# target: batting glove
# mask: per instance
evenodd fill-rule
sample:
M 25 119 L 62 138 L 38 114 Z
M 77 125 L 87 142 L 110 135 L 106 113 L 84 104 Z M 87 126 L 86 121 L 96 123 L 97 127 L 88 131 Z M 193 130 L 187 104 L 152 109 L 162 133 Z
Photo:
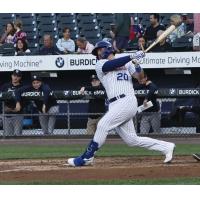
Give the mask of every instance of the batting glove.
M 145 53 L 142 51 L 138 51 L 134 53 L 135 54 L 130 55 L 130 58 L 136 63 L 140 63 L 141 59 L 145 57 Z

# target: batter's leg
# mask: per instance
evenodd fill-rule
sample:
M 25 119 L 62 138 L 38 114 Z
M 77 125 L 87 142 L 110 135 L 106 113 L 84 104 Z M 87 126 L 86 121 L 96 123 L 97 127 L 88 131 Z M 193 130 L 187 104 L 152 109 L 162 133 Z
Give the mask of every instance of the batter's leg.
M 78 166 L 87 165 L 91 163 L 97 150 L 104 144 L 108 134 L 110 130 L 112 130 L 119 126 L 126 121 L 133 118 L 133 117 L 136 113 L 137 109 L 137 101 L 135 97 L 131 96 L 132 97 L 128 97 L 121 99 L 120 99 L 109 106 L 109 111 L 102 117 L 97 126 L 97 130 L 96 131 L 93 139 L 88 146 L 86 150 L 81 156 L 74 158 L 72 158 L 68 159 L 68 164 L 72 166 Z
M 154 139 L 147 137 L 141 137 L 137 136 L 132 120 L 129 120 L 129 121 L 116 128 L 117 133 L 118 133 L 123 140 L 130 146 L 136 146 L 146 148 L 146 149 L 158 151 L 167 156 L 166 157 L 166 159 L 168 155 L 172 150 L 172 154 L 175 146 L 173 143 L 163 141 Z M 168 159 L 165 161 L 168 161 L 169 163 Z

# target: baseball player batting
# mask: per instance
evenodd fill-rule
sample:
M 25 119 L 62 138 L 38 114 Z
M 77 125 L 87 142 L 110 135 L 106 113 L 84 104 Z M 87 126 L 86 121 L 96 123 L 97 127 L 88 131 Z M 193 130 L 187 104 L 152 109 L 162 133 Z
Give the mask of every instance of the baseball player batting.
M 139 51 L 131 55 L 118 58 L 114 58 L 114 51 L 111 44 L 109 42 L 101 41 L 96 44 L 92 54 L 96 56 L 98 60 L 96 67 L 96 72 L 99 79 L 105 88 L 109 101 L 109 110 L 99 122 L 94 137 L 83 154 L 75 158 L 69 158 L 67 161 L 69 166 L 84 166 L 89 165 L 93 163 L 95 153 L 100 149 L 105 142 L 106 138 L 108 134 L 111 130 L 115 129 L 121 138 L 130 146 L 134 146 L 143 147 L 147 149 L 152 150 L 158 151 L 165 155 L 164 163 L 170 163 L 173 157 L 173 153 L 175 146 L 175 144 L 146 137 L 138 137 L 136 133 L 132 119 L 136 114 L 137 110 L 137 100 L 134 93 L 133 85 L 131 76 L 138 78 L 141 78 L 143 74 L 143 71 L 139 65 L 134 65 L 132 61 L 133 60 L 138 63 L 139 60 L 145 56 L 144 51 Z

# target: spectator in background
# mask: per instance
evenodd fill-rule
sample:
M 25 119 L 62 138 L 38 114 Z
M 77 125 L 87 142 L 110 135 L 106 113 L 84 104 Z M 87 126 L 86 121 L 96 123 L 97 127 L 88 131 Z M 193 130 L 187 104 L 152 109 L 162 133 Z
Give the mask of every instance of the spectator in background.
M 83 37 L 79 37 L 76 41 L 76 43 L 78 47 L 77 53 L 78 52 L 79 53 L 84 53 L 82 54 L 87 53 L 91 53 L 94 47 L 94 45 L 90 43 L 88 42 L 90 41 L 85 40 L 87 39 Z
M 10 43 L 12 44 L 14 43 L 14 39 L 15 31 L 16 31 L 14 27 L 14 24 L 12 22 L 8 22 L 10 23 L 7 23 L 4 34 L 2 36 L 0 40 L 0 43 L 3 44 L 5 43 L 10 44 Z
M 185 35 L 186 32 L 184 31 L 186 30 L 185 25 L 186 24 L 182 23 L 182 19 L 180 15 L 174 14 L 176 15 L 172 15 L 170 18 L 170 22 L 172 26 L 173 25 L 177 26 L 178 24 L 182 24 L 178 26 L 169 36 L 170 42 L 172 43 L 178 38 L 180 38 Z
M 147 28 L 144 35 L 145 39 L 147 42 L 147 46 L 153 42 L 157 37 L 157 32 L 160 30 L 165 30 L 165 27 L 159 23 L 160 18 L 159 14 L 155 14 L 157 13 L 153 14 L 150 14 L 150 26 L 148 27 Z
M 15 57 L 16 56 L 21 56 L 30 54 L 31 52 L 28 48 L 28 46 L 26 41 L 22 39 L 18 39 L 16 45 Z
M 70 38 L 70 29 L 67 27 L 66 26 L 63 30 L 63 38 L 59 39 L 56 44 L 56 45 L 59 50 L 65 54 L 70 53 L 74 53 L 75 51 L 75 45 L 74 41 Z
M 200 32 L 200 13 L 195 13 L 193 14 L 194 22 L 194 34 L 195 34 Z
M 128 43 L 129 39 L 130 29 L 131 22 L 130 15 L 127 13 L 116 13 L 115 16 L 116 17 L 115 21 L 116 25 L 115 33 L 116 46 L 119 51 L 122 51 L 128 48 Z
M 42 49 L 39 50 L 39 54 L 42 55 L 56 55 L 61 54 L 61 53 L 58 48 L 53 45 L 53 39 L 51 35 L 47 34 L 43 36 L 43 44 L 44 44 L 42 48 Z
M 117 48 L 116 43 L 115 33 L 116 31 L 116 25 L 114 24 L 109 25 L 112 26 L 109 28 L 111 28 L 109 32 L 110 33 L 111 39 L 113 41 L 109 41 L 112 45 L 116 53 L 120 53 L 120 50 Z
M 135 24 L 134 23 L 134 16 L 129 17 L 131 18 L 131 24 L 130 29 L 129 40 L 128 45 L 130 50 L 133 49 L 135 49 L 136 45 L 137 43 L 138 45 L 138 40 L 142 35 L 142 31 L 139 25 Z
M 22 29 L 22 25 L 23 25 L 21 20 L 17 19 L 14 23 L 14 26 L 16 30 L 13 40 L 15 44 L 16 43 L 18 39 L 26 40 L 26 36 L 27 36 L 25 32 L 24 33 Z
M 150 80 L 148 78 L 146 74 L 144 74 L 144 78 L 140 80 L 139 85 L 135 86 L 135 89 L 140 89 L 149 90 L 147 94 L 144 98 L 139 98 L 138 103 L 140 105 L 144 104 L 142 105 L 146 106 L 148 101 L 151 101 L 153 105 L 153 106 L 147 109 L 141 113 L 141 114 L 140 133 L 144 134 L 148 134 L 150 130 L 151 126 L 152 128 L 154 133 L 159 133 L 160 131 L 161 116 L 160 111 L 160 106 L 158 100 L 157 102 L 156 92 L 158 89 L 156 85 Z
M 59 112 L 59 108 L 56 100 L 55 97 L 50 95 L 51 91 L 51 90 L 47 84 L 43 83 L 41 77 L 34 75 L 32 78 L 32 85 L 24 86 L 16 90 L 15 93 L 16 107 L 15 109 L 20 112 L 21 108 L 22 94 L 25 92 L 42 92 L 43 94 L 43 98 L 41 99 L 35 99 L 34 102 L 38 110 L 41 115 L 39 117 L 40 124 L 42 128 L 44 134 L 53 134 L 54 129 L 56 120 L 56 116 L 55 115 Z
M 163 40 L 159 42 L 156 46 L 151 49 L 152 52 L 168 52 L 172 51 L 172 49 L 171 45 L 167 42 L 166 43 L 166 39 L 163 39 Z M 158 37 L 165 31 L 160 30 L 157 32 L 157 37 Z
M 185 26 L 185 32 L 187 33 L 191 31 L 192 32 L 194 32 L 194 23 L 192 18 L 191 20 L 187 14 L 182 14 L 181 18 L 182 16 L 182 20 Z
M 92 135 L 95 133 L 97 126 L 98 123 L 101 118 L 105 112 L 105 99 L 100 98 L 96 98 L 94 99 L 90 99 L 89 102 L 88 113 L 90 113 L 88 119 L 86 133 L 90 135 Z M 80 92 L 82 94 L 86 93 L 85 92 L 85 91 L 89 91 L 94 92 L 98 90 L 105 90 L 101 84 L 97 76 L 96 75 L 92 75 L 91 78 L 91 86 L 87 86 L 81 87 Z M 103 114 L 98 114 L 101 113 Z
M 9 114 L 11 116 L 6 116 L 4 119 L 4 134 L 7 136 L 17 136 L 22 134 L 23 120 L 23 116 L 17 114 L 22 114 L 23 106 L 24 108 L 24 104 L 22 101 L 22 107 L 20 110 L 16 110 L 15 107 L 16 103 L 14 99 L 9 99 L 4 102 L 4 108 L 5 114 Z M 18 88 L 22 87 L 21 78 L 22 80 L 22 73 L 21 71 L 16 69 L 17 70 L 14 70 L 11 76 L 11 81 L 8 83 L 4 84 L 1 88 L 1 92 L 13 92 L 17 90 Z
M 142 47 L 142 45 L 145 50 L 147 46 L 146 47 L 146 42 L 144 37 L 142 36 L 141 35 L 138 39 L 138 45 L 137 50 L 143 50 Z

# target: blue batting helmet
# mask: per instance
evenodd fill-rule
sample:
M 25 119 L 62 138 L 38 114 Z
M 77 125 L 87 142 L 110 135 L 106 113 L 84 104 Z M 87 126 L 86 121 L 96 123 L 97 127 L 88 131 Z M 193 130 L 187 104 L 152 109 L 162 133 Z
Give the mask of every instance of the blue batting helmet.
M 104 59 L 108 58 L 109 55 L 115 52 L 114 51 L 114 50 L 110 42 L 106 41 L 102 41 L 104 40 L 101 41 L 96 43 L 96 44 L 92 52 L 93 56 L 94 54 L 99 60 L 97 52 L 99 50 L 97 49 L 104 48 L 104 50 L 101 55 L 100 57 L 102 57 L 99 59 Z

